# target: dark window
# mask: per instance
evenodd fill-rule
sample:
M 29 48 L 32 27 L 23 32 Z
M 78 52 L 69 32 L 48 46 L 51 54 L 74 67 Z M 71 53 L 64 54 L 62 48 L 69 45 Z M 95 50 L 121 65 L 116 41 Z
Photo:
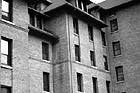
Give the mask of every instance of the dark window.
M 103 56 L 104 58 L 104 62 L 105 70 L 107 70 L 108 72 L 109 68 L 108 70 L 108 65 L 107 56 Z
M 97 82 L 97 78 L 94 77 L 92 78 L 93 82 L 93 93 L 98 93 L 98 87 Z
M 75 60 L 80 62 L 80 49 L 79 45 L 75 45 Z
M 116 71 L 117 81 L 124 81 L 124 75 L 123 70 L 123 66 L 118 66 L 117 68 L 116 66 Z
M 42 22 L 41 17 L 37 16 L 37 27 L 41 29 L 42 29 Z
M 45 60 L 49 60 L 49 44 L 47 43 L 42 42 L 42 58 Z
M 73 21 L 74 33 L 79 34 L 78 21 L 78 19 L 74 18 L 73 17 Z
M 110 81 L 106 81 L 106 83 L 107 93 L 110 93 Z
M 92 26 L 88 25 L 88 28 L 89 38 L 92 42 L 93 40 L 93 30 Z
M 2 37 L 1 40 L 1 63 L 4 64 L 11 66 L 12 66 L 11 60 L 12 52 L 12 40 L 8 39 L 4 37 Z
M 87 6 L 86 2 L 83 1 L 85 0 L 78 0 L 78 6 L 77 4 L 78 8 L 80 8 L 81 10 L 85 10 L 83 11 L 87 12 Z
M 2 19 L 9 21 L 12 21 L 12 17 L 11 19 L 12 15 L 12 1 L 10 0 L 2 0 Z
M 118 26 L 117 19 L 114 19 L 110 21 L 111 31 L 112 32 L 117 31 L 118 30 Z
M 35 26 L 35 16 L 32 14 L 30 14 L 30 24 L 34 26 Z
M 82 92 L 83 90 L 83 83 L 82 74 L 78 73 L 77 74 L 77 79 L 78 91 Z
M 11 91 L 11 87 L 1 85 L 1 93 L 13 93 Z
M 120 42 L 118 40 L 117 42 L 113 42 L 113 48 L 114 56 L 122 55 L 121 54 Z
M 91 64 L 92 66 L 96 66 L 95 58 L 95 54 L 94 51 L 90 51 L 90 56 Z
M 106 45 L 106 43 L 105 32 L 101 31 L 102 39 L 102 43 L 105 47 Z
M 50 82 L 49 73 L 45 72 L 43 72 L 43 83 L 44 91 L 50 92 Z

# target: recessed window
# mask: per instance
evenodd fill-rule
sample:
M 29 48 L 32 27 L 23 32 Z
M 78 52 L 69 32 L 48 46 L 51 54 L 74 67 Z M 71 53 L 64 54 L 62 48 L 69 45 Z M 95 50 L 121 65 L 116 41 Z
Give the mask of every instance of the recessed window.
M 88 24 L 88 28 L 89 40 L 93 41 L 93 27 L 89 25 Z
M 124 81 L 124 75 L 123 70 L 123 66 L 118 66 L 117 68 L 116 66 L 116 71 L 117 81 Z
M 107 56 L 104 55 L 103 58 L 104 58 L 104 62 L 105 70 L 107 70 L 108 72 L 109 68 L 108 70 L 108 65 Z
M 49 44 L 47 43 L 42 42 L 42 59 L 45 60 L 49 60 Z
M 107 93 L 110 93 L 110 81 L 106 81 L 106 85 Z
M 12 87 L 6 86 L 1 85 L 1 92 L 0 93 L 12 93 L 11 88 Z
M 1 40 L 1 64 L 3 64 L 7 65 L 12 66 L 11 60 L 12 52 L 12 40 L 2 37 Z
M 111 43 L 113 44 L 113 48 L 114 56 L 122 55 L 121 54 L 120 41 L 115 42 Z
M 96 66 L 95 58 L 95 54 L 94 51 L 90 51 L 90 56 L 91 64 L 92 66 Z
M 110 21 L 111 32 L 117 31 L 118 29 L 118 24 L 117 19 L 114 19 Z
M 78 91 L 82 92 L 83 90 L 83 83 L 82 74 L 78 73 L 77 73 L 77 83 Z
M 74 32 L 75 34 L 79 34 L 78 21 L 78 19 L 74 18 L 73 19 L 73 24 Z
M 81 62 L 80 61 L 80 49 L 79 45 L 75 45 L 75 61 Z
M 92 78 L 93 84 L 93 93 L 98 93 L 98 89 L 97 78 L 95 77 Z
M 50 92 L 50 77 L 49 73 L 45 72 L 43 72 L 43 87 L 44 91 Z
M 12 4 L 11 0 L 2 0 L 2 19 L 9 21 L 12 21 L 12 17 L 11 19 L 12 15 Z
M 106 43 L 105 32 L 101 31 L 102 38 L 102 42 L 103 46 L 106 46 Z
M 87 6 L 86 2 L 83 1 L 85 0 L 77 0 L 77 7 L 80 8 L 80 9 L 85 11 L 86 13 L 87 11 Z
M 42 29 L 42 20 L 40 16 L 37 16 L 37 27 L 41 29 Z

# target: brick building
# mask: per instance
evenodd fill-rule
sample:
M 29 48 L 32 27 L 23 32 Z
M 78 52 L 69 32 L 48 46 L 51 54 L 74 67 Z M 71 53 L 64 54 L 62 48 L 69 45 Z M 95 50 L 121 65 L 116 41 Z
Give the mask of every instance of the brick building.
M 139 69 L 139 65 L 138 61 L 139 57 L 139 25 L 138 27 L 139 19 L 139 3 L 136 1 L 126 0 L 122 0 L 125 2 L 120 2 L 110 3 L 109 0 L 98 5 L 94 4 L 89 0 L 21 0 L 1 0 L 0 5 L 1 5 L 0 10 L 1 17 L 0 18 L 1 51 L 0 72 L 0 86 L 1 93 L 116 93 L 120 92 L 127 93 L 139 93 L 139 74 L 137 70 Z

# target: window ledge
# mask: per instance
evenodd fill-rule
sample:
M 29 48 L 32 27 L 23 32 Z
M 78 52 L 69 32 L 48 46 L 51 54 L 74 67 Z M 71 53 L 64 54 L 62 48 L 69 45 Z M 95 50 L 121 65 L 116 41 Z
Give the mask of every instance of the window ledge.
M 110 71 L 108 70 L 106 70 L 104 71 L 110 73 Z
M 116 55 L 118 56 L 112 56 L 115 58 L 121 57 L 121 55 Z
M 3 68 L 12 69 L 12 67 L 7 65 L 1 64 L 2 69 Z
M 49 62 L 51 61 L 47 60 L 42 59 L 43 62 L 51 63 Z
M 97 66 L 90 66 L 93 68 L 97 69 Z
M 43 91 L 43 93 L 49 93 L 51 92 Z
M 118 30 L 111 32 L 111 34 L 114 34 L 119 32 L 119 30 Z
M 75 36 L 79 37 L 79 34 L 74 33 Z
M 124 83 L 124 81 L 117 81 L 116 84 Z
M 103 48 L 107 48 L 105 47 L 107 46 L 103 45 L 102 44 Z
M 12 25 L 16 25 L 14 23 L 3 19 L 1 19 L 2 21 Z
M 94 41 L 89 39 L 89 42 L 94 43 Z

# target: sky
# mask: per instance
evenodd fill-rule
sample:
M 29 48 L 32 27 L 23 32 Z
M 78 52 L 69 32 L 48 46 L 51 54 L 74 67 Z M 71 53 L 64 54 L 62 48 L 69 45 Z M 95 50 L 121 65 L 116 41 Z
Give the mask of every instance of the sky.
M 106 0 L 89 0 L 97 4 L 98 3 L 105 1 Z

